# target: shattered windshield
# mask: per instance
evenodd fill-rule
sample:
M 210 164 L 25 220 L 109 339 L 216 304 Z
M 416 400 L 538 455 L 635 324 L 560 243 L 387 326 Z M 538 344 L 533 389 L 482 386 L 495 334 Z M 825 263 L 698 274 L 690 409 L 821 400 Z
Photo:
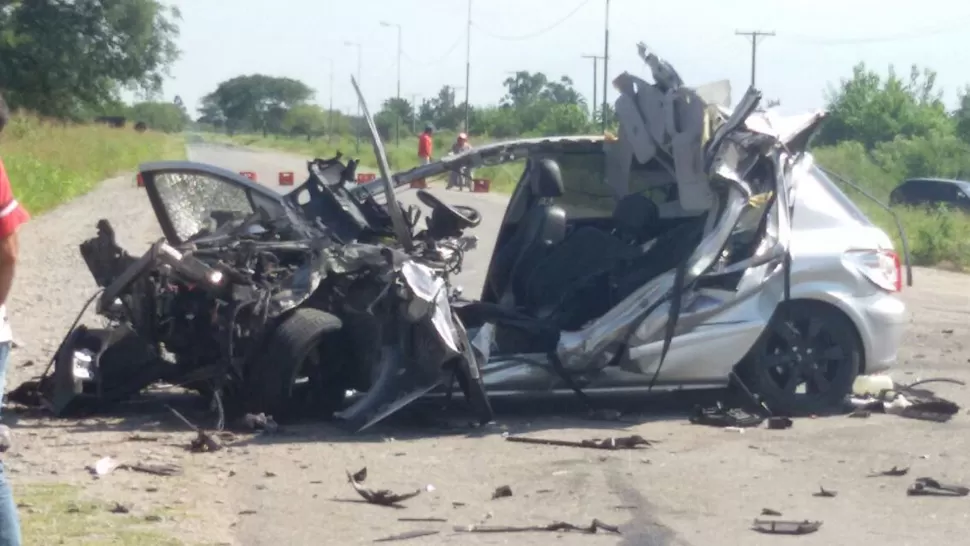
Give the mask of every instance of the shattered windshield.
M 207 174 L 191 173 L 164 172 L 155 175 L 155 185 L 164 208 L 179 239 L 185 241 L 204 230 L 221 224 L 229 220 L 240 220 L 254 214 L 253 207 L 245 189 Z

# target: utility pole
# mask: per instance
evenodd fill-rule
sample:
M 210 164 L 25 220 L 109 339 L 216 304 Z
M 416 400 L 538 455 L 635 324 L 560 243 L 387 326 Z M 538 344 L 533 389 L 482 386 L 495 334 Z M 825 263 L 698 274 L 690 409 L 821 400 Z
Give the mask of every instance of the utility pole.
M 345 41 L 345 45 L 350 46 L 356 46 L 357 50 L 357 73 L 356 78 L 358 85 L 361 85 L 362 48 L 361 43 L 357 42 Z M 356 127 L 356 151 L 359 155 L 360 149 L 360 136 L 362 121 L 363 123 L 361 112 L 361 104 L 358 99 Z
M 472 22 L 471 18 L 472 8 L 472 0 L 468 0 L 467 26 L 466 37 L 466 67 L 465 90 L 464 123 L 464 129 L 466 133 L 470 130 L 469 126 L 470 108 L 469 102 L 470 82 L 470 41 Z
M 603 100 L 601 113 L 602 121 L 602 130 L 605 132 L 607 125 L 608 99 L 608 83 L 609 79 L 608 75 L 609 47 L 609 16 L 610 0 L 605 0 L 604 53 L 602 58 L 604 62 L 603 83 Z
M 392 23 L 381 21 L 380 24 L 385 27 L 397 27 L 397 98 L 398 106 L 400 106 L 401 92 L 401 68 L 402 46 L 402 28 L 400 24 Z M 398 113 L 395 120 L 396 144 L 399 148 L 400 144 L 400 114 Z
M 598 60 L 602 59 L 605 57 L 594 55 L 582 55 L 582 58 L 587 59 L 593 59 L 593 91 L 592 102 L 590 103 L 591 115 L 594 120 L 595 120 L 597 108 L 598 86 Z
M 417 134 L 416 128 L 417 126 L 417 118 L 419 113 L 419 109 L 417 103 L 417 99 L 418 95 L 414 93 L 411 94 L 412 122 L 412 133 Z
M 334 115 L 333 102 L 334 92 L 333 94 L 334 86 L 334 63 L 333 58 L 327 58 L 330 64 L 329 93 L 328 125 L 328 142 L 332 141 L 334 126 L 334 121 L 333 117 Z
M 756 31 L 736 31 L 734 34 L 749 37 L 751 44 L 751 81 L 750 86 L 755 87 L 756 77 L 757 47 L 759 37 L 767 37 L 776 36 L 774 31 L 767 32 L 754 30 Z

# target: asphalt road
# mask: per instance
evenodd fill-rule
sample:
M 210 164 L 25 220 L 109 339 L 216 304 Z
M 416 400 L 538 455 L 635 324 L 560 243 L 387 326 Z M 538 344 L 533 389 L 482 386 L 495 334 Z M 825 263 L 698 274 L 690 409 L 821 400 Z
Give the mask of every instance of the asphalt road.
M 788 539 L 752 532 L 751 523 L 765 507 L 783 512 L 785 518 L 825 521 L 819 532 L 792 540 L 807 545 L 880 543 L 889 546 L 962 543 L 970 517 L 970 498 L 907 497 L 905 488 L 919 475 L 970 485 L 969 417 L 963 411 L 948 424 L 935 424 L 881 415 L 865 419 L 800 419 L 789 431 L 749 430 L 742 434 L 688 424 L 682 413 L 658 410 L 631 415 L 619 422 L 589 421 L 568 398 L 565 403 L 497 403 L 498 426 L 483 431 L 472 429 L 460 419 L 444 420 L 440 413 L 428 412 L 422 419 L 392 420 L 366 435 L 347 436 L 324 424 L 294 425 L 281 434 L 242 439 L 231 448 L 214 454 L 187 455 L 182 448 L 191 435 L 162 412 L 72 421 L 3 413 L 17 431 L 18 447 L 3 459 L 16 489 L 32 481 L 74 482 L 100 500 L 133 502 L 137 514 L 166 509 L 164 521 L 156 524 L 191 543 L 258 545 L 366 544 L 381 537 L 417 529 L 439 530 L 441 534 L 410 540 L 408 544 L 475 544 L 776 545 Z M 27 346 L 14 352 L 9 387 L 39 371 L 93 286 L 76 250 L 101 216 L 112 219 L 124 246 L 136 254 L 159 235 L 143 192 L 126 177 L 107 182 L 100 189 L 28 223 L 22 235 L 23 254 L 11 310 L 17 335 Z M 902 382 L 941 375 L 969 381 L 970 277 L 918 268 L 915 287 L 903 291 L 912 315 L 900 364 L 892 375 Z M 190 157 L 239 171 L 248 169 L 275 186 L 278 171 L 304 172 L 304 158 L 214 145 L 192 145 Z M 462 281 L 471 296 L 479 288 L 503 209 L 502 196 L 450 192 L 434 190 L 453 202 L 477 206 L 485 218 L 479 230 L 480 248 L 469 255 Z M 645 450 L 613 452 L 507 443 L 500 432 L 571 440 L 635 434 L 660 442 Z M 594 518 L 620 526 L 623 536 L 564 533 L 455 534 L 454 525 L 540 525 L 562 520 L 585 526 Z M 181 479 L 121 472 L 93 482 L 84 468 L 106 454 L 127 460 L 179 461 L 186 469 Z M 368 466 L 368 486 L 402 492 L 433 486 L 398 509 L 362 504 L 343 474 Z M 937 392 L 966 407 L 970 401 L 967 389 L 943 384 Z M 868 478 L 870 472 L 894 467 L 913 467 L 907 476 Z M 491 501 L 495 487 L 510 485 L 514 496 Z M 156 437 L 152 443 L 128 441 L 133 430 Z M 839 492 L 835 498 L 813 497 L 819 486 Z M 407 522 L 399 518 L 445 518 L 448 522 Z M 402 191 L 402 200 L 413 203 L 413 191 Z
M 257 440 L 246 455 L 248 462 L 231 482 L 236 504 L 257 512 L 239 522 L 238 537 L 245 544 L 311 544 L 326 538 L 333 544 L 364 543 L 383 536 L 418 528 L 442 529 L 442 534 L 411 541 L 426 544 L 460 541 L 469 544 L 545 544 L 551 537 L 540 534 L 451 536 L 451 526 L 471 524 L 523 525 L 565 520 L 584 525 L 594 518 L 622 526 L 624 537 L 562 535 L 556 543 L 666 545 L 776 544 L 783 538 L 751 532 L 750 523 L 765 507 L 781 511 L 787 518 L 825 521 L 820 532 L 798 539 L 800 544 L 855 544 L 871 541 L 892 545 L 960 543 L 970 516 L 970 498 L 909 498 L 904 491 L 915 476 L 926 476 L 970 484 L 967 438 L 970 421 L 965 414 L 944 425 L 892 417 L 805 419 L 786 431 L 750 430 L 743 434 L 690 425 L 681 416 L 643 415 L 627 423 L 599 423 L 578 418 L 577 414 L 551 415 L 542 408 L 514 407 L 500 417 L 499 431 L 538 432 L 547 437 L 574 439 L 636 433 L 663 442 L 640 452 L 604 452 L 506 443 L 497 433 L 478 434 L 433 423 L 383 428 L 368 436 L 347 438 L 322 425 L 299 427 L 293 435 Z M 897 379 L 903 381 L 942 375 L 968 380 L 967 316 L 970 312 L 969 277 L 919 269 L 915 288 L 906 291 L 913 318 Z M 504 207 L 501 196 L 441 192 L 455 203 L 476 205 L 487 219 L 477 231 L 482 247 L 469 258 L 468 291 L 483 272 Z M 403 511 L 344 501 L 356 498 L 342 474 L 366 465 L 375 486 L 404 491 L 432 484 L 436 490 L 411 500 Z M 206 147 L 193 149 L 193 157 L 240 170 L 292 168 L 283 155 Z M 908 477 L 866 478 L 870 472 L 893 467 L 913 466 Z M 965 388 L 942 386 L 939 393 L 966 405 L 970 400 Z M 448 523 L 405 523 L 398 517 L 447 517 Z M 490 501 L 493 489 L 508 484 L 514 497 Z M 839 492 L 836 498 L 813 497 L 820 485 Z M 277 474 L 269 480 L 263 476 L 267 469 Z

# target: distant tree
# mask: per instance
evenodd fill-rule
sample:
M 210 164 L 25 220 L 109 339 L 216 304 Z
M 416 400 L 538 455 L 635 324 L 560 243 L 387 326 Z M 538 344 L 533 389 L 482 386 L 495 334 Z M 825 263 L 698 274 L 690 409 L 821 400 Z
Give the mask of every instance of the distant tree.
M 566 105 L 577 105 L 586 108 L 586 102 L 584 98 L 579 92 L 575 90 L 573 81 L 567 76 L 562 76 L 558 82 L 547 82 L 544 88 L 540 94 L 540 98 L 557 104 Z
M 506 79 L 503 84 L 507 89 L 507 94 L 502 100 L 502 104 L 520 108 L 529 107 L 538 101 L 546 88 L 548 81 L 547 77 L 542 72 L 531 73 L 527 71 L 517 71 L 515 75 Z
M 289 109 L 283 117 L 283 130 L 291 134 L 305 136 L 308 141 L 313 137 L 322 135 L 327 129 L 327 112 L 315 104 L 299 104 Z
M 410 102 L 405 99 L 400 99 L 393 97 L 384 101 L 382 108 L 375 116 L 375 123 L 383 138 L 388 139 L 395 137 L 395 130 L 399 128 L 402 136 L 406 136 L 411 133 L 414 116 L 413 107 Z
M 303 104 L 314 95 L 314 90 L 299 80 L 255 74 L 244 76 L 238 76 L 220 83 L 216 90 L 202 98 L 200 110 L 206 120 L 223 118 L 230 132 L 238 130 L 249 130 L 278 133 L 283 131 L 283 119 L 290 108 Z
M 871 149 L 881 142 L 889 142 L 898 137 L 926 137 L 931 135 L 952 133 L 953 126 L 946 112 L 940 91 L 935 89 L 936 72 L 912 66 L 908 82 L 899 77 L 891 66 L 885 79 L 861 63 L 854 67 L 852 78 L 842 81 L 838 88 L 829 91 L 828 108 L 829 115 L 816 138 L 816 144 L 827 145 L 849 140 L 860 141 L 866 149 Z
M 185 111 L 176 104 L 159 102 L 141 102 L 132 106 L 130 110 L 130 116 L 134 122 L 143 122 L 152 130 L 172 133 L 184 131 L 186 124 L 190 121 Z
M 0 77 L 6 97 L 12 108 L 24 108 L 49 116 L 80 118 L 117 101 L 122 87 L 154 92 L 160 90 L 167 69 L 178 56 L 175 40 L 178 34 L 177 21 L 181 18 L 178 10 L 158 0 L 23 0 L 0 2 Z
M 952 115 L 955 127 L 956 134 L 966 143 L 970 143 L 970 86 L 966 86 L 958 93 L 959 104 L 958 108 Z

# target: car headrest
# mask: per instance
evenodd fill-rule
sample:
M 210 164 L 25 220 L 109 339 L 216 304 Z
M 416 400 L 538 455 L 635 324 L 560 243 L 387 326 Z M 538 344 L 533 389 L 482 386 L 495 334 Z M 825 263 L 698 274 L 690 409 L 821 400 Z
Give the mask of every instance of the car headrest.
M 644 242 L 651 234 L 659 220 L 659 208 L 653 200 L 642 194 L 637 193 L 624 196 L 617 204 L 613 213 L 613 222 L 618 235 L 629 241 Z
M 541 198 L 557 198 L 562 196 L 564 192 L 564 188 L 560 168 L 557 162 L 552 159 L 545 158 L 537 161 L 535 167 L 532 180 L 532 188 L 535 195 Z

